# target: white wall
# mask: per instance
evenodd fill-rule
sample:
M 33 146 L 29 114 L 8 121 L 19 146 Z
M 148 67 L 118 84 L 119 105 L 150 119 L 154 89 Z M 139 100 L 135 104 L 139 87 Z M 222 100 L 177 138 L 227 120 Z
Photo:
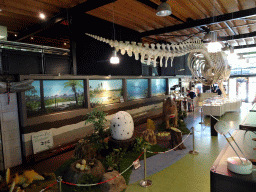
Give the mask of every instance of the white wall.
M 22 163 L 20 140 L 19 124 L 18 113 L 17 100 L 16 93 L 10 93 L 10 102 L 8 106 L 8 98 L 7 94 L 0 94 L 0 109 L 1 129 L 2 133 L 3 149 L 4 157 L 5 169 L 19 165 Z

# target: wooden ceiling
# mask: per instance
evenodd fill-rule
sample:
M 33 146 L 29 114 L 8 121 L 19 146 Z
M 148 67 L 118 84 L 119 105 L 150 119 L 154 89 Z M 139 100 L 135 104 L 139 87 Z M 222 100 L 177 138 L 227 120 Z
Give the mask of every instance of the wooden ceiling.
M 31 43 L 67 48 L 69 47 L 69 34 L 63 29 L 67 24 L 65 16 L 65 12 L 70 9 L 74 9 L 86 12 L 86 13 L 108 21 L 134 30 L 140 32 L 143 42 L 152 42 L 165 41 L 171 43 L 178 43 L 192 37 L 197 37 L 203 39 L 208 27 L 212 31 L 217 31 L 219 40 L 233 46 L 254 46 L 256 43 L 256 9 L 255 0 L 168 0 L 167 3 L 169 3 L 172 9 L 172 15 L 165 17 L 160 17 L 156 16 L 156 8 L 162 2 L 158 0 L 104 0 L 104 2 L 93 0 L 0 0 L 0 25 L 7 26 L 8 32 L 8 40 L 12 40 Z M 39 13 L 44 13 L 46 17 L 45 21 L 39 18 Z M 52 18 L 55 18 L 54 22 L 49 22 Z M 59 18 L 60 13 L 64 13 Z M 43 32 L 47 29 L 47 33 Z

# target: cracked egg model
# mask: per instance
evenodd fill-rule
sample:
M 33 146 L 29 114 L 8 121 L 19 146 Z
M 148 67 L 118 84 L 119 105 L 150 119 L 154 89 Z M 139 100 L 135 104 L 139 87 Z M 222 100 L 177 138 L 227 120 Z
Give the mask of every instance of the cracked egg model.
M 111 131 L 112 138 L 116 140 L 125 140 L 129 139 L 133 136 L 134 128 L 134 124 L 133 119 L 130 114 L 124 111 L 120 111 L 116 113 L 111 121 L 110 127 Z

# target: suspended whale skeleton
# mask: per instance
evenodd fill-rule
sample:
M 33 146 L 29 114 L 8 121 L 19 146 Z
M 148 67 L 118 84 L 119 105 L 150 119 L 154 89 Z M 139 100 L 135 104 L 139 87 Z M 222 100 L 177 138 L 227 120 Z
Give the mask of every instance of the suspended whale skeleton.
M 160 67 L 163 67 L 163 63 L 165 60 L 165 67 L 167 67 L 168 61 L 170 59 L 172 65 L 174 57 L 182 56 L 189 53 L 188 60 L 188 66 L 191 72 L 193 77 L 203 84 L 208 86 L 217 83 L 225 98 L 226 94 L 223 85 L 223 81 L 229 79 L 231 69 L 227 62 L 225 58 L 224 52 L 210 53 L 207 50 L 204 43 L 199 39 L 190 39 L 182 43 L 178 44 L 150 44 L 145 43 L 145 44 L 133 42 L 125 41 L 126 42 L 121 41 L 105 39 L 105 38 L 90 34 L 85 34 L 99 41 L 104 42 L 115 48 L 116 52 L 120 51 L 123 56 L 126 52 L 131 58 L 134 54 L 136 60 L 139 60 L 139 53 L 141 56 L 141 62 L 149 65 L 153 62 L 153 66 L 156 67 L 157 59 L 160 58 Z

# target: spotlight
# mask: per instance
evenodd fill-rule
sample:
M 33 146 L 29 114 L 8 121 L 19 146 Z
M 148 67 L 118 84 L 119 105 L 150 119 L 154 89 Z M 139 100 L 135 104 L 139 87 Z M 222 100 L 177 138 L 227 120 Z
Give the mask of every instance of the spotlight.
M 45 14 L 41 13 L 40 12 L 39 16 L 41 19 L 45 19 L 46 18 Z

